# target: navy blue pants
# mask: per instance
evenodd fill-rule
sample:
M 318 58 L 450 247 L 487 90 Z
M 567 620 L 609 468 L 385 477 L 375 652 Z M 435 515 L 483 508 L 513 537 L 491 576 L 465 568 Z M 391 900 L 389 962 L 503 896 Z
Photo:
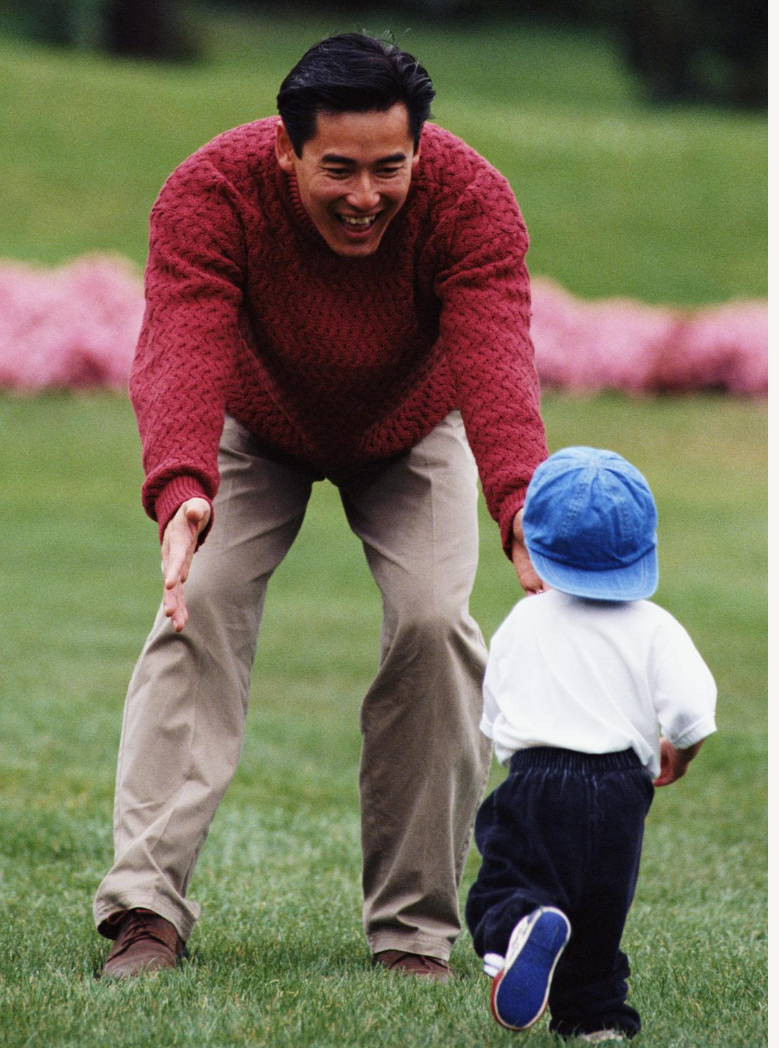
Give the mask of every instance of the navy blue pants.
M 539 747 L 515 752 L 507 779 L 483 802 L 476 819 L 475 839 L 484 861 L 467 899 L 466 919 L 477 953 L 506 953 L 511 932 L 520 919 L 540 905 L 555 906 L 567 914 L 572 926 L 571 938 L 556 968 L 550 993 L 551 1031 L 565 1037 L 606 1028 L 620 1029 L 629 1037 L 640 1031 L 639 1014 L 626 1004 L 629 964 L 619 945 L 637 882 L 644 824 L 654 793 L 651 776 L 632 750 L 593 756 L 562 749 Z

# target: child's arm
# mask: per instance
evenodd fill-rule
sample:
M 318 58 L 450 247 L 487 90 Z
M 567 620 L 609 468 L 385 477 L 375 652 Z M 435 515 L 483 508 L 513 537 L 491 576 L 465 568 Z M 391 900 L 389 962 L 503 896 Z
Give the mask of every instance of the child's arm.
M 668 613 L 663 613 L 664 621 L 653 639 L 652 662 L 654 673 L 652 677 L 654 703 L 662 735 L 660 742 L 660 772 L 655 781 L 654 786 L 668 786 L 686 774 L 689 763 L 699 752 L 705 738 L 715 731 L 716 684 L 711 673 L 686 630 Z
M 659 776 L 654 782 L 655 787 L 665 786 L 673 783 L 686 774 L 689 764 L 702 748 L 705 739 L 702 739 L 686 749 L 677 749 L 668 739 L 662 738 L 660 745 L 660 755 L 661 767 Z

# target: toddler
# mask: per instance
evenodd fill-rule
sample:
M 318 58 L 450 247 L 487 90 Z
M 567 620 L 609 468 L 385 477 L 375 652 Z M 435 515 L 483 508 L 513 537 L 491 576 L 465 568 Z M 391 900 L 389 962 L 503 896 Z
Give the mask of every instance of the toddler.
M 523 1030 L 538 1020 L 549 1002 L 552 1033 L 589 1041 L 622 1041 L 640 1031 L 640 1015 L 626 1003 L 629 965 L 619 943 L 637 882 L 644 823 L 655 789 L 681 777 L 714 727 L 716 685 L 687 632 L 669 613 L 648 600 L 657 587 L 656 508 L 644 476 L 620 455 L 604 450 L 574 446 L 558 452 L 537 468 L 528 491 L 523 523 L 529 557 L 548 590 L 518 603 L 493 637 L 485 680 L 482 731 L 493 740 L 497 758 L 510 766 L 507 779 L 481 804 L 474 831 L 483 862 L 467 901 L 466 920 L 486 972 L 493 977 L 491 1004 L 496 1021 L 508 1029 Z

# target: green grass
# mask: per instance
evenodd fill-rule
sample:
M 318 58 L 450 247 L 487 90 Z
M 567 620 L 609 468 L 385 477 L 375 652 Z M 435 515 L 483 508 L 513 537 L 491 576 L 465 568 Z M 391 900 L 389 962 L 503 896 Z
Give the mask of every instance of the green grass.
M 139 1048 L 143 1046 L 310 1048 L 464 1048 L 515 1043 L 488 1017 L 487 988 L 466 935 L 457 944 L 453 963 L 463 979 L 446 988 L 390 980 L 369 969 L 360 927 L 359 832 L 357 808 L 358 706 L 375 667 L 379 604 L 358 544 L 346 527 L 334 488 L 319 485 L 301 536 L 271 585 L 255 675 L 246 744 L 239 772 L 216 819 L 191 889 L 205 911 L 192 939 L 193 959 L 183 970 L 129 985 L 109 986 L 94 979 L 106 949 L 90 925 L 90 898 L 110 862 L 113 778 L 124 690 L 159 597 L 159 557 L 155 531 L 138 507 L 139 449 L 129 406 L 119 397 L 0 398 L 0 474 L 9 479 L 4 494 L 0 663 L 0 1041 L 9 1048 Z M 632 998 L 643 1014 L 645 1048 L 753 1048 L 765 1044 L 765 799 L 765 407 L 719 397 L 638 402 L 617 396 L 588 401 L 549 395 L 543 404 L 552 449 L 576 441 L 617 447 L 645 471 L 656 492 L 660 514 L 662 583 L 658 599 L 687 625 L 719 681 L 718 728 L 684 781 L 658 793 L 650 816 L 641 878 L 625 939 L 633 963 Z M 516 583 L 486 515 L 473 609 L 488 637 L 517 596 Z M 552 1043 L 541 1023 L 521 1038 L 528 1048 Z M 464 891 L 476 873 L 477 857 L 470 854 Z
M 198 65 L 174 68 L 29 47 L 0 39 L 0 181 L 0 256 L 53 263 L 90 250 L 122 251 L 141 265 L 146 253 L 146 217 L 160 186 L 173 167 L 205 141 L 226 128 L 275 112 L 275 96 L 284 74 L 311 43 L 331 31 L 364 27 L 376 33 L 389 28 L 426 63 L 437 87 L 436 120 L 467 139 L 509 177 L 531 230 L 531 272 L 554 277 L 583 296 L 632 295 L 648 301 L 690 304 L 766 294 L 766 120 L 762 114 L 736 114 L 707 109 L 650 109 L 641 105 L 608 37 L 557 32 L 508 23 L 470 28 L 434 27 L 408 17 L 368 9 L 364 15 L 298 15 L 294 12 L 265 14 L 259 19 L 224 14 L 201 22 L 205 59 Z

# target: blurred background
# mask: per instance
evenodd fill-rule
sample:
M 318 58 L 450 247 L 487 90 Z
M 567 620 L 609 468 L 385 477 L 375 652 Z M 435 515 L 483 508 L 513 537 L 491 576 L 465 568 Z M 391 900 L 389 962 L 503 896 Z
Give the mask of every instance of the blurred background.
M 531 231 L 531 273 L 551 276 L 584 296 L 629 295 L 647 301 L 690 305 L 766 294 L 766 11 L 756 0 L 468 0 L 400 0 L 394 5 L 292 3 L 232 0 L 0 0 L 0 141 L 0 256 L 52 263 L 92 250 L 119 251 L 141 265 L 146 251 L 146 215 L 162 182 L 173 167 L 206 140 L 230 126 L 275 112 L 275 95 L 283 76 L 308 46 L 328 33 L 345 30 L 389 31 L 426 65 L 439 92 L 433 116 L 488 157 L 510 179 Z
M 757 0 L 744 0 L 739 4 L 722 0 L 491 0 L 395 0 L 395 16 L 413 13 L 442 24 L 476 25 L 508 18 L 542 20 L 549 24 L 594 28 L 614 35 L 621 54 L 631 71 L 640 79 L 648 98 L 659 103 L 693 99 L 744 106 L 762 106 L 767 99 L 767 8 Z M 199 54 L 198 14 L 193 3 L 182 0 L 5 0 L 4 27 L 20 36 L 43 43 L 101 50 L 109 54 L 175 61 L 191 60 Z M 289 13 L 289 6 L 264 0 L 212 0 L 213 7 L 265 14 Z M 346 14 L 363 13 L 362 5 L 349 0 L 332 0 L 331 9 Z M 326 4 L 299 2 L 294 5 L 298 13 L 316 13 Z

